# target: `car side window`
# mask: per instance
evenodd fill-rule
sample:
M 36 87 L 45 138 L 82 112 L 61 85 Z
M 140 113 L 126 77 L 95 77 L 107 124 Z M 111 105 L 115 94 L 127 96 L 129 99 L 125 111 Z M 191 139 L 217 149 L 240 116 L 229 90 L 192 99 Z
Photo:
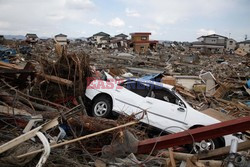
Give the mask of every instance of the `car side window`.
M 165 89 L 153 89 L 151 92 L 150 97 L 156 98 L 156 99 L 171 103 L 178 105 L 179 105 L 178 103 L 179 99 L 173 94 L 169 91 Z
M 146 97 L 148 95 L 149 91 L 149 87 L 141 83 L 134 81 L 128 81 L 124 83 L 120 86 L 122 86 L 127 89 L 143 97 Z

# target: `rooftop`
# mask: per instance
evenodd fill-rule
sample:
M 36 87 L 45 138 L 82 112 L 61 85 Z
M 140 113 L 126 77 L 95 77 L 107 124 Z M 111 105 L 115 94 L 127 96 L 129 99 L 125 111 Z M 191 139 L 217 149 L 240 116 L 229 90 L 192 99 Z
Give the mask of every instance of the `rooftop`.
M 211 37 L 218 38 L 219 37 L 228 39 L 227 38 L 227 37 L 216 34 L 212 34 L 210 35 L 202 36 L 198 37 L 198 39 L 201 38 L 207 37 Z
M 116 37 L 126 37 L 124 38 L 128 37 L 128 36 L 122 33 L 115 36 Z
M 39 37 L 35 34 L 29 33 L 27 33 L 25 37 L 33 38 L 37 38 Z
M 239 44 L 243 43 L 244 44 L 250 44 L 250 40 L 247 40 L 243 41 L 237 43 Z
M 110 36 L 110 35 L 104 32 L 100 32 L 93 35 L 94 36 Z
M 54 36 L 57 37 L 67 37 L 67 35 L 61 33 L 57 35 Z
M 130 33 L 131 36 L 138 35 L 151 35 L 151 33 L 149 32 L 133 32 L 135 33 Z

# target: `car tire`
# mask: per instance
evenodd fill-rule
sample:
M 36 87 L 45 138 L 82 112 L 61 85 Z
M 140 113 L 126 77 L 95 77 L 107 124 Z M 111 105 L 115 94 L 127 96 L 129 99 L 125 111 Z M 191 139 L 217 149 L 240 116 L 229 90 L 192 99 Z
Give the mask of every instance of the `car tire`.
M 216 149 L 222 147 L 224 147 L 222 143 L 222 139 L 221 138 L 217 138 L 215 139 L 211 139 L 203 140 L 200 142 L 196 142 L 192 144 L 188 144 L 187 147 L 188 151 L 191 153 L 198 153 L 204 151 L 208 151 Z M 205 145 L 204 148 L 202 147 L 203 143 Z
M 101 97 L 97 97 L 94 101 L 92 105 L 92 115 L 95 117 L 99 117 L 106 118 L 110 116 L 111 114 L 112 109 L 111 106 L 111 101 L 105 96 L 99 96 Z

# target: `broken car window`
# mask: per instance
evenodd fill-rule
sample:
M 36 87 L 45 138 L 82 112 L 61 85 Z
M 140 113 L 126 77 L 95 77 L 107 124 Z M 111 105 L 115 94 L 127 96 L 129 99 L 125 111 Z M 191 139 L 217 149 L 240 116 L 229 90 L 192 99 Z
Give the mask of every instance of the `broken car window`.
M 135 81 L 126 81 L 128 82 L 124 82 L 124 83 L 120 85 L 127 89 L 141 96 L 146 97 L 148 95 L 149 91 L 149 86 L 148 86 L 145 84 L 140 83 Z
M 173 94 L 169 91 L 165 89 L 153 89 L 150 94 L 152 98 L 156 98 L 156 99 L 171 103 L 178 105 L 179 105 L 180 101 L 180 99 L 179 99 Z

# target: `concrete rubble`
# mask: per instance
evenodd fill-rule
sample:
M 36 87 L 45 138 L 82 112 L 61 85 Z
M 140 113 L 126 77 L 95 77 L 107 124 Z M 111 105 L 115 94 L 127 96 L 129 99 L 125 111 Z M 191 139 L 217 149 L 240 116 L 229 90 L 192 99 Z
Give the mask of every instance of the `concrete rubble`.
M 147 50 L 142 53 L 138 49 L 135 53 L 126 35 L 122 34 L 118 35 L 121 39 L 113 39 L 104 33 L 105 38 L 100 38 L 106 42 L 95 44 L 94 36 L 90 41 L 79 40 L 67 41 L 62 45 L 52 39 L 42 39 L 31 42 L 6 40 L 0 48 L 0 162 L 0 166 L 23 166 L 27 167 L 36 166 L 83 166 L 109 167 L 118 166 L 188 166 L 192 167 L 219 166 L 232 165 L 250 167 L 250 126 L 245 129 L 237 129 L 241 118 L 250 118 L 250 55 L 238 48 L 233 54 L 225 53 L 204 54 L 199 51 L 190 49 L 188 44 L 175 42 L 170 44 L 152 41 Z M 230 145 L 205 152 L 195 153 L 189 150 L 187 144 L 173 144 L 172 148 L 155 149 L 141 154 L 138 146 L 141 142 L 161 136 L 169 136 L 161 132 L 152 135 L 150 128 L 140 124 L 140 120 L 145 116 L 147 111 L 141 111 L 143 116 L 139 117 L 134 113 L 130 115 L 115 115 L 113 119 L 91 117 L 91 105 L 84 95 L 89 83 L 88 78 L 104 80 L 113 79 L 122 80 L 133 77 L 141 78 L 174 86 L 176 90 L 193 108 L 222 122 L 235 121 L 235 126 L 233 130 L 243 142 L 237 144 L 239 148 L 230 153 Z M 111 39 L 112 48 L 107 41 L 107 37 Z M 211 130 L 218 130 L 220 123 Z M 205 133 L 207 129 L 200 129 Z

